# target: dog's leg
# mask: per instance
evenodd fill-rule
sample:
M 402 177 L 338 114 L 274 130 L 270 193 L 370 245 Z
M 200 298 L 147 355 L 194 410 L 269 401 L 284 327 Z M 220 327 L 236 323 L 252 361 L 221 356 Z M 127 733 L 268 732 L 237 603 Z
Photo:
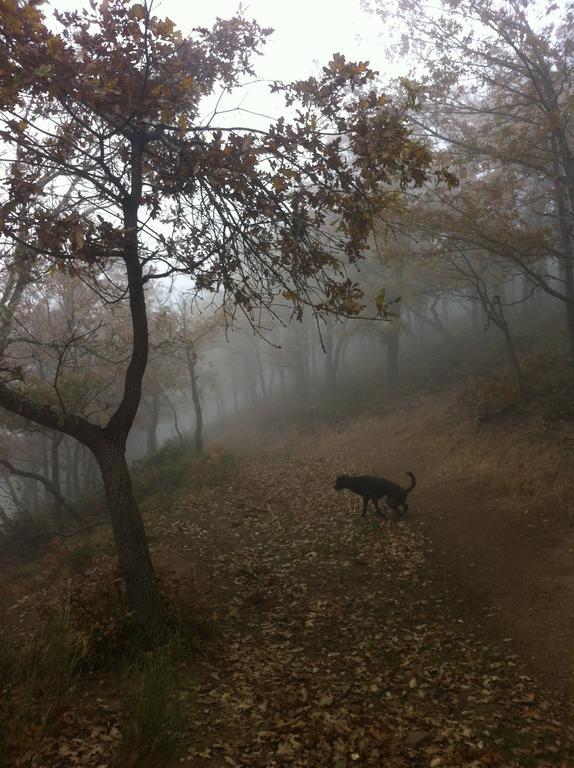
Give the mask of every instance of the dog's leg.
M 378 516 L 383 518 L 385 517 L 380 507 L 378 499 L 374 498 L 372 500 L 376 510 Z
M 397 503 L 391 507 L 393 511 L 394 515 L 394 519 L 397 520 L 402 519 L 408 510 L 408 505 L 404 502 L 400 502 L 402 503 Z
M 363 496 L 363 505 L 362 514 L 364 517 L 367 513 L 368 502 L 368 498 L 365 496 Z

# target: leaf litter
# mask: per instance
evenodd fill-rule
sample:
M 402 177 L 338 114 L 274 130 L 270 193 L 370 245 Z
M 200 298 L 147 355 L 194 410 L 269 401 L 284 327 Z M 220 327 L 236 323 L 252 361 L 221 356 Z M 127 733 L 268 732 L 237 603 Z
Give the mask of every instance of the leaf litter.
M 425 557 L 425 540 L 408 523 L 361 516 L 359 498 L 332 490 L 335 472 L 329 459 L 244 461 L 239 472 L 225 485 L 198 492 L 163 514 L 154 545 L 154 561 L 194 583 L 199 592 L 210 597 L 214 635 L 181 674 L 189 675 L 191 728 L 176 766 L 255 768 L 343 768 L 375 766 L 389 768 L 517 768 L 574 767 L 573 729 L 551 692 L 529 678 L 508 644 L 493 645 L 478 620 L 474 631 L 452 613 L 450 595 L 434 585 Z M 62 713 L 59 731 L 38 746 L 31 764 L 34 768 L 111 767 L 115 747 L 121 736 L 112 679 L 92 680 L 71 712 Z
M 195 716 L 195 741 L 181 762 L 196 766 L 225 765 L 263 767 L 425 766 L 466 768 L 574 765 L 572 731 L 550 693 L 529 678 L 507 645 L 495 647 L 479 629 L 473 632 L 451 613 L 449 594 L 437 592 L 425 560 L 425 540 L 405 522 L 360 516 L 360 499 L 331 490 L 335 473 L 329 460 L 290 460 L 248 461 L 227 489 L 211 489 L 181 505 L 175 515 L 193 522 L 192 534 L 174 523 L 173 539 L 168 533 L 159 548 L 172 552 L 177 538 L 179 567 L 190 568 L 212 593 L 218 606 L 217 651 L 202 664 Z M 207 535 L 194 536 L 197 527 Z

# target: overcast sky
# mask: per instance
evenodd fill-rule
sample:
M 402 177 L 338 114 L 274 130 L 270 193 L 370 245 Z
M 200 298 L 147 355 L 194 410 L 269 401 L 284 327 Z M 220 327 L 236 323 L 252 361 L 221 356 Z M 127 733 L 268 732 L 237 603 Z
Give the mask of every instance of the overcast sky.
M 330 61 L 333 53 L 339 52 L 351 60 L 369 60 L 374 69 L 383 70 L 384 44 L 381 21 L 361 11 L 360 0 L 246 0 L 243 4 L 244 14 L 249 19 L 254 18 L 263 27 L 272 27 L 274 32 L 265 45 L 263 55 L 254 61 L 257 74 L 261 79 L 289 81 L 309 76 Z M 185 32 L 190 32 L 194 26 L 210 26 L 216 17 L 229 18 L 237 12 L 239 4 L 236 0 L 212 0 L 200 3 L 192 3 L 187 0 L 157 0 L 154 9 L 158 16 L 168 16 Z M 268 83 L 248 86 L 241 94 L 226 98 L 225 107 L 230 109 L 239 105 L 243 108 L 276 116 L 281 107 L 278 100 L 270 97 Z M 259 122 L 244 113 L 240 124 Z M 237 114 L 223 118 L 226 124 L 236 123 Z
M 364 59 L 377 54 L 380 44 L 373 33 L 374 29 L 379 33 L 381 29 L 380 24 L 361 10 L 359 0 L 246 0 L 243 4 L 245 17 L 255 19 L 264 27 L 271 27 L 276 30 L 266 46 L 266 54 L 258 61 L 258 70 L 262 76 L 272 79 L 290 80 L 306 76 L 319 64 L 323 65 L 330 59 L 333 52 L 340 52 L 352 59 Z M 229 18 L 237 11 L 239 3 L 234 0 L 209 0 L 200 4 L 186 0 L 156 0 L 157 15 L 167 15 L 186 32 L 196 25 L 210 25 L 216 17 Z
M 380 20 L 363 12 L 359 0 L 243 0 L 243 14 L 249 19 L 254 18 L 263 27 L 272 27 L 274 31 L 264 48 L 263 55 L 254 59 L 257 76 L 266 82 L 251 85 L 225 98 L 219 107 L 230 111 L 216 120 L 219 125 L 238 125 L 264 127 L 268 120 L 255 118 L 245 111 L 238 122 L 238 113 L 232 111 L 239 106 L 243 109 L 266 114 L 275 119 L 282 110 L 282 97 L 270 97 L 268 81 L 275 80 L 291 81 L 314 74 L 331 60 L 333 52 L 343 53 L 350 60 L 368 60 L 373 68 L 385 75 L 390 70 L 384 62 L 385 39 L 383 26 Z M 211 26 L 217 17 L 229 18 L 237 13 L 239 6 L 238 0 L 154 0 L 153 11 L 158 16 L 171 18 L 184 33 L 189 33 L 196 26 Z M 63 10 L 76 9 L 88 0 L 51 0 L 50 4 Z

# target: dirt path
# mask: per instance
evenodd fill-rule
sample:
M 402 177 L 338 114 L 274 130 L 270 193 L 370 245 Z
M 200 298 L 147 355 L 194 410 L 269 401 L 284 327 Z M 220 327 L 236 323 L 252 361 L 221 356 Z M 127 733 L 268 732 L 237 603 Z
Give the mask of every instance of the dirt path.
M 396 410 L 397 428 L 383 443 L 381 427 L 388 429 L 393 419 L 358 421 L 343 430 L 297 436 L 297 456 L 279 450 L 243 459 L 233 480 L 193 495 L 165 513 L 155 526 L 154 562 L 176 572 L 193 600 L 181 607 L 209 619 L 212 637 L 199 644 L 200 654 L 189 654 L 180 670 L 182 700 L 189 702 L 190 732 L 185 734 L 186 748 L 175 764 L 204 768 L 419 768 L 573 768 L 574 732 L 565 706 L 551 689 L 529 674 L 527 662 L 514 652 L 515 635 L 508 644 L 482 618 L 487 615 L 497 622 L 501 616 L 481 599 L 469 602 L 467 583 L 451 584 L 453 561 L 463 574 L 481 572 L 484 564 L 460 563 L 434 545 L 416 523 L 426 513 L 426 524 L 439 526 L 454 508 L 442 506 L 445 487 L 453 491 L 455 480 L 423 464 L 424 443 L 413 442 L 409 426 Z M 38 768 L 96 768 L 111 764 L 122 726 L 112 680 L 95 678 L 69 712 L 64 710 L 32 764 Z M 397 479 L 406 468 L 417 470 L 420 480 L 412 517 L 398 524 L 359 514 L 361 504 L 355 496 L 333 491 L 333 477 L 342 470 L 376 470 L 381 460 L 389 467 L 394 457 Z M 404 465 L 402 450 L 408 443 L 412 461 Z M 441 560 L 447 562 L 447 580 L 437 569 Z M 474 542 L 477 536 L 461 529 L 466 541 Z M 244 435 L 256 453 L 255 436 Z M 476 578 L 477 596 L 483 584 Z M 435 437 L 438 463 L 440 441 Z
M 530 671 L 554 689 L 557 695 L 572 706 L 574 699 L 574 528 L 570 526 L 572 465 L 570 436 L 565 440 L 559 424 L 550 431 L 534 417 L 517 423 L 504 422 L 480 427 L 457 403 L 456 392 L 446 395 L 424 395 L 396 402 L 384 413 L 358 419 L 338 428 L 311 428 L 281 435 L 243 435 L 242 446 L 249 445 L 253 451 L 275 451 L 328 460 L 333 468 L 332 476 L 345 472 L 381 474 L 401 482 L 407 469 L 415 471 L 419 483 L 413 495 L 408 524 L 428 537 L 427 554 L 436 584 L 448 584 L 459 616 L 520 653 Z
M 252 768 L 290 765 L 301 768 L 365 766 L 486 767 L 556 766 L 571 768 L 572 736 L 565 727 L 563 713 L 548 691 L 534 682 L 504 643 L 499 646 L 472 632 L 451 607 L 454 597 L 433 581 L 422 538 L 408 523 L 393 524 L 359 516 L 356 499 L 332 491 L 332 478 L 338 459 L 278 458 L 246 462 L 232 486 L 193 497 L 166 519 L 165 534 L 155 554 L 195 581 L 199 594 L 208 595 L 216 607 L 218 636 L 209 655 L 196 667 L 195 728 L 186 762 L 194 766 L 236 766 Z

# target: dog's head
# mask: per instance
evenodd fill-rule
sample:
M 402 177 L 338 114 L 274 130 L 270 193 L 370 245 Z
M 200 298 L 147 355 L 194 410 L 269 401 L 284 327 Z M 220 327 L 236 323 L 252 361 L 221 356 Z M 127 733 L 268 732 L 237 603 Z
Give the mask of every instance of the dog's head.
M 347 485 L 349 477 L 348 475 L 342 475 L 337 477 L 334 485 L 334 489 L 338 491 L 339 491 L 347 487 Z

